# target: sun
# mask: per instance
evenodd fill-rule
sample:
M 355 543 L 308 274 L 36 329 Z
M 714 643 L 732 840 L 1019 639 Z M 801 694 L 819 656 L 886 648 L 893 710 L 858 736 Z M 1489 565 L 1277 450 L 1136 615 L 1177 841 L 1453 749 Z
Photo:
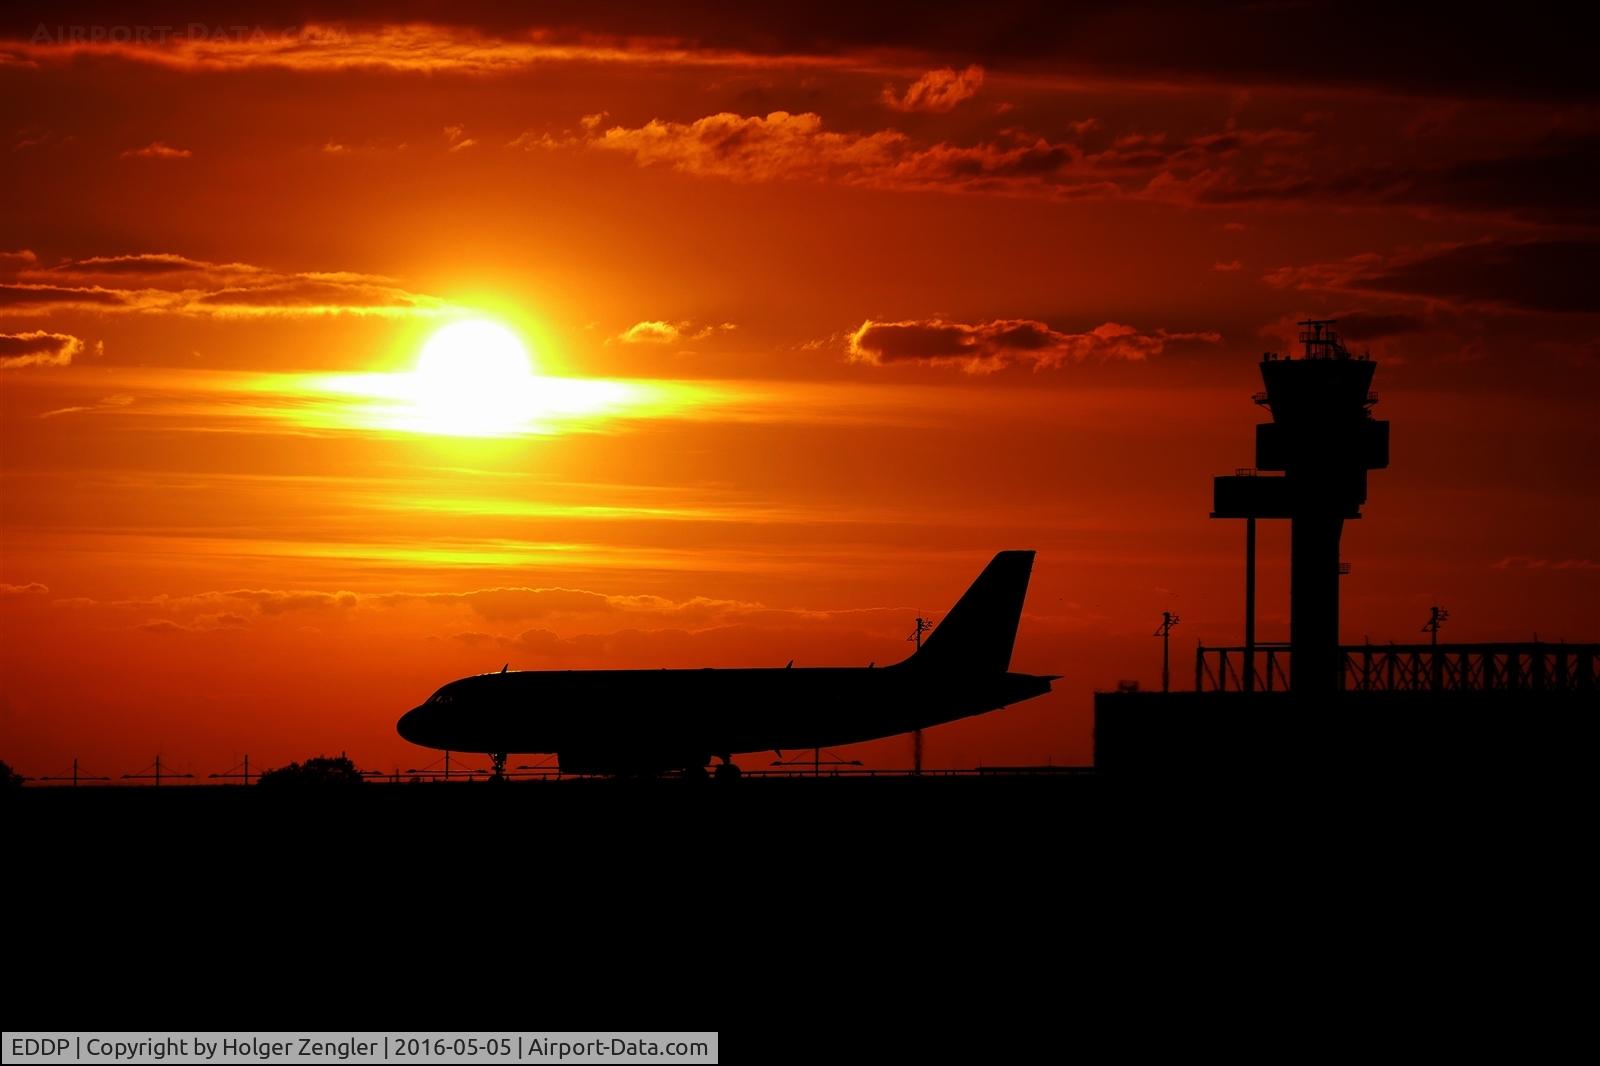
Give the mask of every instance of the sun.
M 287 408 L 294 420 L 307 427 L 365 431 L 399 432 L 446 437 L 501 438 L 541 437 L 570 432 L 607 432 L 621 419 L 668 416 L 711 401 L 715 390 L 679 382 L 541 375 L 516 332 L 488 318 L 458 319 L 437 329 L 425 341 L 411 369 L 304 375 L 257 375 L 252 388 L 263 393 L 303 395 L 306 399 Z
M 435 331 L 424 344 L 412 375 L 412 399 L 419 420 L 430 432 L 466 436 L 497 436 L 515 432 L 524 426 L 539 407 L 538 384 L 529 356 L 518 336 L 505 326 L 488 320 L 476 319 L 451 323 Z

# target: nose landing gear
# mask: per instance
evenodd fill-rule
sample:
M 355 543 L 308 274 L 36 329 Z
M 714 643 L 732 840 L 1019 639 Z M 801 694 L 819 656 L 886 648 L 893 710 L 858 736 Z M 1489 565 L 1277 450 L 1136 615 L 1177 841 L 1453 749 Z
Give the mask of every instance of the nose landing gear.
M 490 754 L 492 765 L 492 779 L 497 780 L 504 780 L 505 776 L 505 769 L 508 753 L 501 752 Z

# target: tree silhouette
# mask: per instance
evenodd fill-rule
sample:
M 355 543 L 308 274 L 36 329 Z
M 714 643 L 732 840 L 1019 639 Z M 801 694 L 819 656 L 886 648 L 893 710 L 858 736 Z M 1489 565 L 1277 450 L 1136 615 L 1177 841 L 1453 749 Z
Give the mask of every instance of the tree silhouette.
M 277 787 L 325 787 L 358 785 L 364 783 L 365 779 L 349 758 L 342 752 L 339 757 L 320 756 L 308 759 L 303 763 L 293 762 L 285 766 L 263 772 L 258 781 L 258 786 Z
M 13 771 L 7 763 L 0 761 L 0 789 L 9 790 L 22 787 L 25 780 L 23 776 Z

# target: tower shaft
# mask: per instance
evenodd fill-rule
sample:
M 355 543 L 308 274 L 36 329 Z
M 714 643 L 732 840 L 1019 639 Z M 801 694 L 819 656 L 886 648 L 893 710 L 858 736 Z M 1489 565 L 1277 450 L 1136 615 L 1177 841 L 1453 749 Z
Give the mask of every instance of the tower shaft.
M 1344 519 L 1336 515 L 1298 514 L 1291 519 L 1290 650 L 1292 686 L 1297 690 L 1330 691 L 1337 688 L 1339 665 L 1339 583 L 1340 543 Z

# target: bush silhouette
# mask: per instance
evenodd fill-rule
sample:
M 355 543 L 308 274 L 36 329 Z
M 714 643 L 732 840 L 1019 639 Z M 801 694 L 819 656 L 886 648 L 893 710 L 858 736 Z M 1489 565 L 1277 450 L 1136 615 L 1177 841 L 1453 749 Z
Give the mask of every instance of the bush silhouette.
M 22 787 L 25 780 L 23 776 L 13 771 L 7 763 L 0 761 L 0 788 L 7 791 Z
M 271 787 L 324 787 L 362 785 L 365 779 L 346 755 L 342 754 L 338 757 L 321 756 L 308 759 L 303 763 L 293 762 L 286 766 L 262 772 L 257 785 Z

